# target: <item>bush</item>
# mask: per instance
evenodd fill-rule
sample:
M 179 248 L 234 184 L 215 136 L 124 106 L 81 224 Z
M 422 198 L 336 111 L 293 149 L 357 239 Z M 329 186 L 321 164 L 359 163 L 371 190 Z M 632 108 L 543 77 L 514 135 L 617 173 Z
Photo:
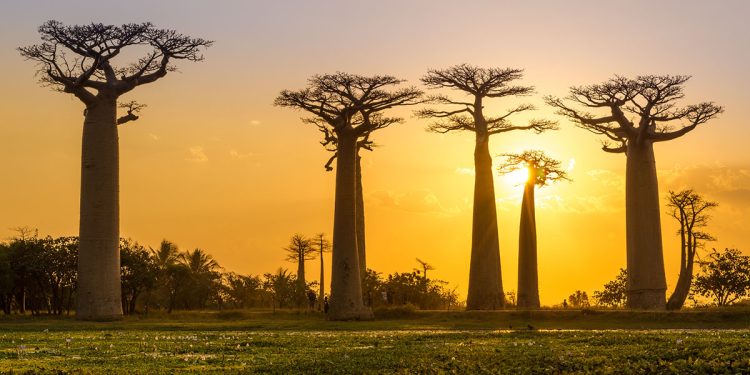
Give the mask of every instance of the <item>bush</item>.
M 415 316 L 417 308 L 411 304 L 407 304 L 403 305 L 394 306 L 386 307 L 379 307 L 374 310 L 374 314 L 377 319 L 391 319 L 410 318 Z

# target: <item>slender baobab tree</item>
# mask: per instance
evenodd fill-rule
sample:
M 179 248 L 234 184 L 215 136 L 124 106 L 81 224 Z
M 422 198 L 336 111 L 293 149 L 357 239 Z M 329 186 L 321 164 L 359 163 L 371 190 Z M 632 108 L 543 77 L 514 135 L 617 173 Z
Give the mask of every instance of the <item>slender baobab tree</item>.
M 289 246 L 282 248 L 287 252 L 287 256 L 286 260 L 292 262 L 297 263 L 297 297 L 299 305 L 303 305 L 306 299 L 306 288 L 305 265 L 305 261 L 314 259 L 317 251 L 312 245 L 312 240 L 300 234 L 294 234 L 290 239 Z
M 675 102 L 684 97 L 683 86 L 690 76 L 646 75 L 631 79 L 619 76 L 599 84 L 571 88 L 569 96 L 565 99 L 548 96 L 544 99 L 550 105 L 558 109 L 558 113 L 570 119 L 581 128 L 605 137 L 602 148 L 605 152 L 626 154 L 626 228 L 627 250 L 628 307 L 644 309 L 664 309 L 666 305 L 665 297 L 666 287 L 660 218 L 657 174 L 653 147 L 654 143 L 676 139 L 714 118 L 724 110 L 710 101 L 678 108 Z M 602 114 L 598 116 L 587 111 L 600 109 Z
M 433 266 L 425 261 L 421 260 L 420 258 L 416 258 L 417 264 L 418 262 L 422 269 L 422 275 L 424 280 L 427 280 L 427 272 L 430 270 L 435 270 L 434 266 Z
M 118 243 L 119 239 L 119 162 L 117 126 L 138 119 L 137 110 L 142 107 L 132 102 L 125 105 L 127 113 L 117 118 L 118 98 L 138 86 L 154 82 L 176 68 L 171 64 L 176 60 L 202 61 L 201 49 L 211 45 L 211 41 L 191 38 L 167 29 L 157 29 L 151 23 L 129 24 L 117 26 L 94 23 L 86 25 L 66 26 L 57 21 L 48 21 L 39 27 L 42 43 L 18 49 L 23 57 L 38 63 L 42 83 L 62 92 L 73 94 L 85 105 L 82 146 L 79 266 L 77 300 L 77 318 L 103 320 L 122 317 Z M 115 66 L 115 60 L 125 50 L 141 51 L 148 50 L 142 57 L 127 65 Z
M 524 184 L 524 190 L 520 220 L 518 266 L 517 309 L 536 309 L 540 308 L 538 285 L 537 243 L 535 213 L 535 186 L 544 186 L 555 181 L 568 179 L 566 172 L 561 169 L 560 162 L 548 157 L 541 151 L 526 151 L 520 154 L 503 154 L 505 161 L 497 167 L 500 174 L 506 174 L 522 168 L 527 169 L 527 178 Z
M 323 305 L 325 294 L 325 286 L 324 263 L 324 253 L 330 251 L 331 245 L 329 241 L 326 237 L 324 233 L 317 233 L 311 242 L 315 245 L 319 257 L 320 263 L 319 293 L 318 304 L 319 310 L 323 310 Z
M 366 272 L 366 250 L 365 221 L 361 166 L 361 159 L 360 150 L 372 151 L 375 146 L 374 142 L 369 140 L 370 133 L 366 133 L 363 137 L 357 141 L 356 160 L 356 209 L 357 241 L 360 272 L 360 276 L 364 279 Z M 336 148 L 337 140 L 335 134 L 330 131 L 325 125 L 318 125 L 320 131 L 324 133 L 324 140 L 320 142 L 327 150 L 333 153 L 325 165 L 325 169 L 330 172 L 334 169 L 332 165 L 337 156 Z
M 396 107 L 421 103 L 422 92 L 414 87 L 403 88 L 389 91 L 389 87 L 397 86 L 404 81 L 391 76 L 376 76 L 368 77 L 338 72 L 334 74 L 318 75 L 311 78 L 307 88 L 296 91 L 285 90 L 276 98 L 275 105 L 300 109 L 314 116 L 305 120 L 317 126 L 326 126 L 336 137 L 336 183 L 332 253 L 333 261 L 329 319 L 339 320 L 360 319 L 372 319 L 372 311 L 363 305 L 357 238 L 356 201 L 356 160 L 357 142 L 367 134 L 402 121 L 398 118 L 381 117 L 382 111 Z
M 693 270 L 696 251 L 703 246 L 703 242 L 716 240 L 713 236 L 699 229 L 707 227 L 710 216 L 707 211 L 718 206 L 718 203 L 705 200 L 705 198 L 691 189 L 676 192 L 670 190 L 668 198 L 669 215 L 676 219 L 680 226 L 679 232 L 681 245 L 680 269 L 677 283 L 673 292 L 667 302 L 667 310 L 677 310 L 681 308 L 688 296 L 693 278 Z
M 430 88 L 437 89 L 446 88 L 460 91 L 467 99 L 454 99 L 443 95 L 431 97 L 434 103 L 453 107 L 446 109 L 427 109 L 416 112 L 420 117 L 438 119 L 427 129 L 440 134 L 456 131 L 469 131 L 475 134 L 474 164 L 475 170 L 471 255 L 467 302 L 467 310 L 484 310 L 504 307 L 504 295 L 502 283 L 499 249 L 498 229 L 491 156 L 489 152 L 489 139 L 491 135 L 518 130 L 531 130 L 539 133 L 556 127 L 556 123 L 548 120 L 531 120 L 526 126 L 517 126 L 511 123 L 510 116 L 535 109 L 531 104 L 521 104 L 499 115 L 491 116 L 485 114 L 486 99 L 521 96 L 533 93 L 533 87 L 511 85 L 515 81 L 522 78 L 522 70 L 518 69 L 482 68 L 464 64 L 441 70 L 431 70 L 422 78 L 422 82 Z

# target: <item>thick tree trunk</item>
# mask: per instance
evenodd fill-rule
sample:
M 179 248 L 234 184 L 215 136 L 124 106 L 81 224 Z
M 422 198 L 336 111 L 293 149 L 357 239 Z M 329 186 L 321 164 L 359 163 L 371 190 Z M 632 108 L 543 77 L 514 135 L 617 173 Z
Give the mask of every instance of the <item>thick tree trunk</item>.
M 372 319 L 373 315 L 370 309 L 364 306 L 362 293 L 356 231 L 356 136 L 346 129 L 338 132 L 338 152 L 336 170 L 335 202 L 332 257 L 332 276 L 329 318 L 333 320 Z
M 360 272 L 360 277 L 364 279 L 367 267 L 366 262 L 365 223 L 364 206 L 362 182 L 361 163 L 361 157 L 359 154 L 359 149 L 358 147 L 356 158 L 356 227 L 357 243 Z
M 520 309 L 540 309 L 540 302 L 538 288 L 537 239 L 536 233 L 535 210 L 535 176 L 529 176 L 529 180 L 525 184 L 520 221 L 519 246 L 518 277 L 517 307 Z
M 488 147 L 488 136 L 477 135 L 474 157 L 475 165 L 475 178 L 473 211 L 472 242 L 467 302 L 467 310 L 488 310 L 502 308 L 504 304 L 504 300 L 500 264 L 498 230 L 492 166 L 492 161 Z
M 88 108 L 83 128 L 80 212 L 80 239 L 78 269 L 77 318 L 85 320 L 107 320 L 120 319 L 122 315 L 120 275 L 119 230 L 119 184 L 118 135 L 116 122 L 116 99 L 102 99 L 95 105 Z
M 666 287 L 666 282 L 663 257 L 657 175 L 652 142 L 648 141 L 638 144 L 634 141 L 628 143 L 626 174 L 626 229 L 627 249 L 628 307 L 638 309 L 665 309 L 666 305 L 665 297 Z

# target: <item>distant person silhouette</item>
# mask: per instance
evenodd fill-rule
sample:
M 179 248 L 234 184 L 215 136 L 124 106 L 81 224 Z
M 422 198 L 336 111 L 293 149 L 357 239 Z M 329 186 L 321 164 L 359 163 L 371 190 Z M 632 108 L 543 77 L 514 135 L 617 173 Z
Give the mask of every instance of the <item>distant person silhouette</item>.
M 316 300 L 316 296 L 317 297 L 315 292 L 311 290 L 309 290 L 308 289 L 307 296 L 309 303 L 309 307 L 310 309 L 314 309 Z
M 568 305 L 567 301 L 568 300 L 564 299 L 562 305 L 564 309 L 567 309 Z
M 324 313 L 328 315 L 329 307 L 328 296 L 324 297 Z

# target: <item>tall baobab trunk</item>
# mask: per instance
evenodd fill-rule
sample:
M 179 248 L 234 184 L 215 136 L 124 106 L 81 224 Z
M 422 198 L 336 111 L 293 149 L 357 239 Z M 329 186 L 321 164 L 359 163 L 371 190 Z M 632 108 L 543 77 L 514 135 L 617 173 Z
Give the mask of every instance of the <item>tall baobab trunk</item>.
M 666 308 L 669 310 L 679 310 L 684 304 L 689 294 L 693 276 L 693 269 L 695 252 L 697 244 L 695 237 L 689 235 L 685 239 L 685 231 L 683 227 L 681 230 L 681 242 L 682 248 L 680 266 L 680 271 L 677 283 L 673 292 L 667 302 Z
M 305 256 L 304 252 L 300 252 L 300 258 L 298 262 L 297 279 L 298 286 L 300 295 L 301 293 L 301 298 L 306 298 L 306 294 L 305 291 L 306 287 L 305 276 Z
M 477 133 L 476 145 L 474 154 L 475 170 L 475 177 L 473 210 L 472 243 L 467 301 L 467 310 L 485 310 L 501 308 L 505 305 L 501 277 L 498 231 L 492 167 L 492 161 L 488 146 L 489 135 Z
M 364 204 L 362 183 L 361 162 L 361 157 L 359 153 L 360 148 L 358 148 L 356 158 L 356 230 L 358 254 L 359 259 L 360 277 L 364 279 L 367 267 L 366 262 L 365 224 Z
M 529 168 L 529 178 L 525 184 L 520 221 L 519 246 L 518 273 L 517 307 L 520 309 L 536 309 L 540 308 L 540 302 L 538 289 L 537 238 L 536 233 L 535 210 L 535 188 L 536 178 L 533 174 L 533 168 Z
M 324 254 L 322 240 L 321 238 L 320 251 L 319 250 L 320 263 L 320 277 L 319 294 L 318 303 L 319 311 L 323 309 L 325 294 L 325 288 L 324 265 Z
M 345 129 L 338 132 L 338 154 L 337 158 L 332 260 L 332 279 L 329 318 L 335 320 L 370 319 L 373 317 L 371 310 L 365 307 L 363 303 L 356 230 L 356 162 L 357 136 L 350 130 Z
M 116 120 L 116 98 L 102 98 L 94 105 L 88 106 L 83 127 L 80 212 L 79 253 L 78 267 L 77 318 L 88 320 L 108 320 L 122 318 L 119 241 L 119 180 L 118 135 Z
M 652 142 L 648 140 L 640 143 L 633 140 L 628 142 L 626 172 L 626 228 L 627 250 L 628 300 L 628 307 L 640 309 L 665 309 L 665 300 L 666 282 L 663 258 L 657 176 Z

